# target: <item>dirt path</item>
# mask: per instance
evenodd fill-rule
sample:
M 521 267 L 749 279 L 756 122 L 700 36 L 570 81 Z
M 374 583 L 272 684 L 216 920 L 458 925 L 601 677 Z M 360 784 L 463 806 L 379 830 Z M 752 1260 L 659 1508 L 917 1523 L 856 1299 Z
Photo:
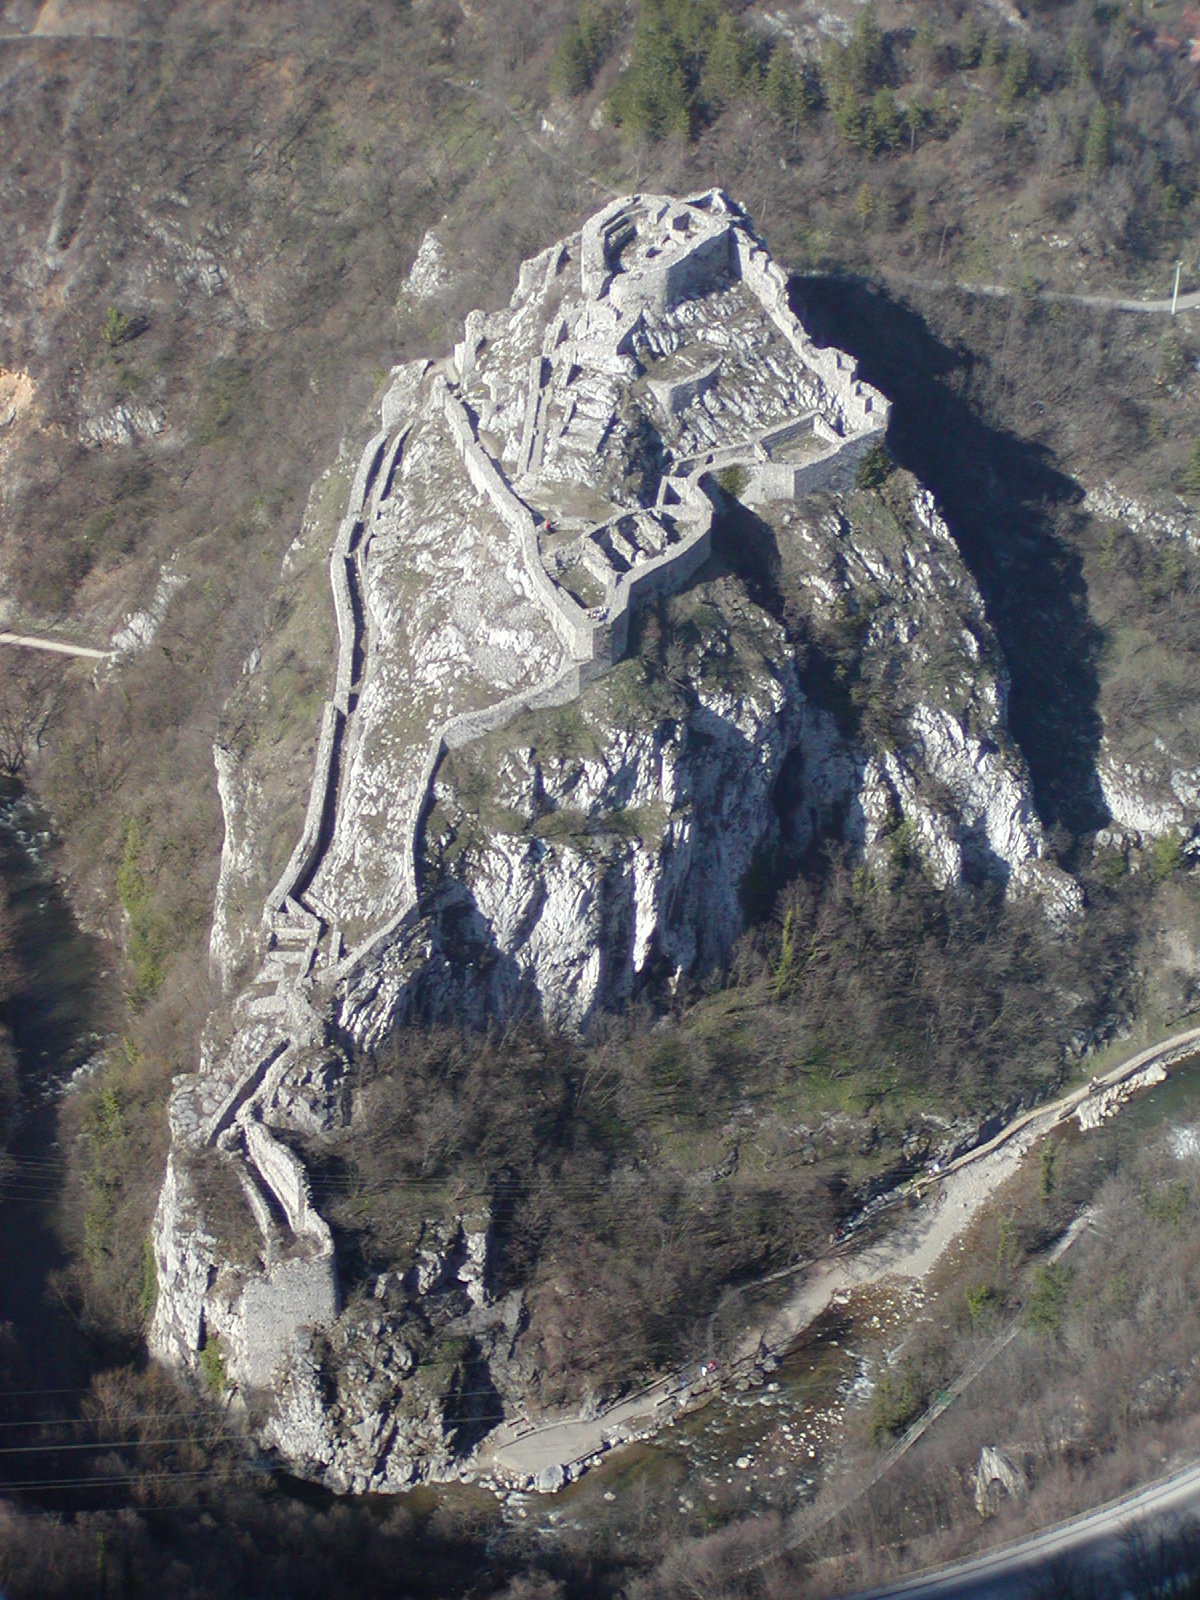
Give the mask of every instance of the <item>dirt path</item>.
M 53 639 L 5 632 L 0 632 L 0 643 L 25 648 L 97 660 L 108 660 L 112 652 L 90 647 L 72 644 Z
M 1200 308 L 1200 290 L 1158 299 L 1143 299 L 1042 289 L 1030 289 L 1011 285 L 948 279 L 930 279 L 904 272 L 883 270 L 883 280 L 934 293 L 954 292 L 983 297 L 1006 298 L 1029 295 L 1044 302 L 1075 304 L 1096 309 L 1145 314 L 1168 315 Z M 804 272 L 797 275 L 802 278 L 843 280 L 853 275 L 834 272 Z
M 574 1416 L 537 1426 L 519 1422 L 506 1424 L 485 1441 L 478 1463 L 481 1472 L 547 1489 L 557 1488 L 583 1464 L 616 1445 L 647 1436 L 694 1398 L 748 1365 L 784 1351 L 836 1298 L 891 1278 L 922 1279 L 1019 1166 L 1031 1147 L 1053 1128 L 1081 1111 L 1095 1123 L 1140 1089 L 1160 1080 L 1166 1066 L 1200 1049 L 1200 1028 L 1192 1028 L 1147 1048 L 1057 1100 L 1016 1117 L 994 1137 L 938 1171 L 928 1171 L 901 1192 L 916 1204 L 882 1241 L 851 1254 L 851 1247 L 816 1264 L 791 1296 L 766 1324 L 747 1333 L 723 1372 L 697 1375 L 693 1368 L 676 1370 L 655 1384 L 592 1417 Z
M 822 1263 L 760 1332 L 748 1334 L 738 1351 L 741 1358 L 752 1359 L 760 1348 L 774 1352 L 787 1345 L 825 1309 L 835 1295 L 892 1277 L 923 1279 L 949 1246 L 973 1221 L 1001 1185 L 1014 1175 L 1031 1146 L 1057 1125 L 1080 1113 L 1112 1113 L 1129 1094 L 1160 1080 L 1166 1065 L 1200 1049 L 1200 1028 L 1193 1028 L 1145 1049 L 1085 1085 L 1016 1118 L 990 1140 L 948 1165 L 942 1172 L 924 1174 L 908 1192 L 922 1197 L 912 1211 L 883 1241 L 858 1253 Z

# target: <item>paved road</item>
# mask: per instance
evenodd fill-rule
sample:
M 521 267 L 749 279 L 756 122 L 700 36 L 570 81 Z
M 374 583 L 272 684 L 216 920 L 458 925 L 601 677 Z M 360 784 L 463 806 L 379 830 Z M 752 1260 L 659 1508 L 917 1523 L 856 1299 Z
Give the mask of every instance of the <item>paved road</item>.
M 107 660 L 111 652 L 90 647 L 76 645 L 53 639 L 5 632 L 0 632 L 0 643 L 38 650 L 97 660 Z
M 1139 1491 L 1041 1533 L 982 1555 L 875 1591 L 859 1600 L 883 1600 L 892 1596 L 912 1600 L 1009 1600 L 1028 1593 L 1053 1576 L 1060 1564 L 1077 1562 L 1091 1571 L 1119 1580 L 1125 1567 L 1128 1535 L 1135 1528 L 1152 1536 L 1160 1532 L 1169 1534 L 1183 1519 L 1200 1513 L 1200 1464 L 1193 1464 Z

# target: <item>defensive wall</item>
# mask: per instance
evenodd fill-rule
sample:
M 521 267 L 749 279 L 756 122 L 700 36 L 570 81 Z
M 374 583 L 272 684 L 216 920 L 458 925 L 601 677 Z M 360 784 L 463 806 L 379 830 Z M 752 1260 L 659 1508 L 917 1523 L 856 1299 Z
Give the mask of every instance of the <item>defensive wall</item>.
M 637 563 L 619 577 L 603 614 L 588 613 L 550 576 L 542 559 L 534 516 L 477 437 L 470 415 L 443 372 L 434 376 L 428 397 L 442 412 L 468 478 L 518 540 L 525 576 L 571 663 L 551 681 L 449 719 L 433 736 L 425 754 L 420 784 L 405 826 L 406 849 L 400 911 L 344 956 L 335 947 L 325 967 L 310 971 L 322 923 L 303 902 L 303 892 L 318 867 L 336 807 L 341 748 L 353 706 L 354 661 L 363 639 L 354 589 L 361 577 L 355 539 L 377 514 L 409 435 L 418 386 L 431 364 L 409 369 L 406 394 L 398 382 L 382 398 L 383 429 L 367 441 L 329 562 L 339 642 L 333 695 L 323 708 L 310 792 L 300 837 L 263 910 L 270 945 L 258 982 L 273 981 L 277 991 L 243 1002 L 243 1024 L 220 1068 L 199 1087 L 172 1097 L 172 1128 L 193 1144 L 240 1139 L 252 1171 L 239 1173 L 263 1237 L 270 1239 L 269 1214 L 254 1173 L 274 1196 L 294 1237 L 307 1246 L 300 1257 L 275 1262 L 241 1291 L 238 1328 L 230 1324 L 249 1382 L 267 1382 L 266 1369 L 300 1326 L 328 1324 L 338 1313 L 336 1266 L 328 1227 L 313 1208 L 303 1164 L 256 1119 L 254 1101 L 270 1096 L 318 1030 L 306 992 L 327 994 L 419 916 L 416 853 L 438 766 L 446 753 L 501 728 L 523 711 L 567 703 L 626 653 L 632 612 L 687 584 L 710 555 L 714 505 L 702 485 L 706 473 L 737 461 L 749 467 L 747 498 L 779 498 L 851 483 L 859 461 L 887 426 L 889 403 L 858 378 L 856 365 L 839 351 L 818 349 L 790 310 L 786 277 L 750 232 L 742 213 L 715 190 L 694 201 L 660 206 L 653 219 L 662 241 L 639 244 L 638 197 L 614 203 L 583 226 L 580 273 L 586 300 L 586 338 L 558 351 L 568 359 L 578 352 L 625 373 L 637 307 L 663 310 L 727 277 L 745 283 L 803 364 L 819 377 L 825 403 L 814 416 L 798 419 L 680 464 L 662 480 L 656 510 L 678 507 L 685 535 L 657 556 Z M 531 360 L 519 465 L 536 470 L 543 403 L 550 368 L 549 351 Z M 650 387 L 659 403 L 673 416 L 691 404 L 717 378 L 718 365 Z M 807 424 L 827 448 L 803 463 L 772 461 L 769 450 Z M 483 314 L 472 312 L 449 375 L 470 376 L 482 338 Z M 523 266 L 517 295 L 561 270 L 566 257 L 561 247 Z M 627 271 L 621 257 L 632 245 L 643 254 Z M 565 338 L 565 323 L 545 337 L 556 350 Z

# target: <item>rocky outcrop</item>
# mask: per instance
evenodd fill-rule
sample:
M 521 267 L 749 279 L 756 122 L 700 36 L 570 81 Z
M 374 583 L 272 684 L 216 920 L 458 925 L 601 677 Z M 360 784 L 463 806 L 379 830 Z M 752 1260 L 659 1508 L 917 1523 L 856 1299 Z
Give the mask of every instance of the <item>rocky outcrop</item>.
M 1200 825 L 1200 770 L 1185 767 L 1172 758 L 1169 750 L 1160 741 L 1138 761 L 1121 761 L 1105 740 L 1097 767 L 1098 784 L 1111 824 L 1097 839 L 1127 849 L 1172 833 L 1191 838 Z
M 1192 553 L 1200 553 L 1200 535 L 1194 514 L 1188 504 L 1177 498 L 1169 511 L 1163 505 L 1149 506 L 1108 483 L 1086 491 L 1082 504 L 1083 511 L 1101 520 L 1125 524 L 1155 543 L 1165 540 L 1182 542 Z
M 440 768 L 423 836 L 422 875 L 430 901 L 427 913 L 379 957 L 349 975 L 336 992 L 341 1027 L 370 1045 L 408 1015 L 484 1019 L 536 1006 L 555 1024 L 581 1028 L 597 1009 L 620 1005 L 651 971 L 673 978 L 709 970 L 724 960 L 744 923 L 739 894 L 755 851 L 770 845 L 778 829 L 772 798 L 782 765 L 819 713 L 807 707 L 783 626 L 747 602 L 735 585 L 717 583 L 678 603 L 695 630 L 693 651 L 672 683 L 657 680 L 641 660 L 628 662 L 559 714 L 545 712 L 455 752 Z
M 1006 1500 L 1023 1498 L 1027 1490 L 1024 1474 L 1006 1453 L 997 1447 L 984 1445 L 975 1474 L 975 1503 L 978 1514 L 985 1519 L 998 1513 Z
M 1176 835 L 1194 855 L 1200 848 L 1200 747 L 1191 717 L 1184 708 L 1189 699 L 1163 678 L 1161 687 L 1150 696 L 1151 714 L 1146 715 L 1144 673 L 1138 662 L 1131 675 L 1137 680 L 1137 700 L 1128 715 L 1105 712 L 1107 727 L 1096 762 L 1096 797 L 1108 814 L 1108 824 L 1097 833 L 1096 846 L 1126 855 L 1167 836 Z M 1109 483 L 1087 490 L 1081 509 L 1102 522 L 1119 524 L 1132 533 L 1141 558 L 1150 564 L 1146 582 L 1163 581 L 1168 591 L 1184 574 L 1188 561 L 1200 551 L 1200 535 L 1193 510 L 1179 497 L 1160 496 L 1152 503 L 1141 502 Z
M 188 581 L 186 575 L 178 570 L 177 555 L 173 555 L 161 570 L 154 594 L 147 608 L 126 616 L 121 626 L 114 634 L 111 641 L 112 656 L 117 662 L 123 657 L 140 653 L 149 648 L 164 620 L 172 598 Z
M 978 593 L 929 497 L 900 475 L 886 497 L 856 491 L 858 466 L 886 428 L 888 405 L 841 352 L 817 348 L 789 309 L 785 282 L 738 208 L 716 191 L 686 201 L 630 196 L 524 265 L 508 309 L 471 315 L 450 363 L 415 362 L 395 371 L 327 549 L 337 650 L 295 835 L 266 863 L 259 766 L 225 746 L 216 758 L 226 827 L 211 954 L 227 985 L 247 973 L 226 1025 L 209 1024 L 197 1072 L 177 1081 L 171 1100 L 172 1155 L 153 1230 L 160 1291 L 149 1343 L 158 1358 L 219 1374 L 251 1401 L 265 1441 L 296 1469 L 341 1490 L 384 1490 L 468 1472 L 479 1438 L 522 1406 L 530 1379 L 515 1354 L 522 1296 L 490 1297 L 488 1205 L 425 1220 L 408 1256 L 375 1277 L 344 1273 L 310 1185 L 305 1156 L 351 1115 L 346 1041 L 370 1047 L 411 1016 L 482 1021 L 528 1009 L 575 1030 L 645 988 L 701 978 L 726 962 L 764 871 L 839 831 L 873 865 L 910 848 L 940 886 L 987 874 L 1069 916 L 1075 886 L 1048 863 L 1023 764 L 1007 733 L 1004 672 Z M 755 598 L 730 550 L 711 563 L 716 517 L 740 487 L 779 571 Z M 410 292 L 441 272 L 431 245 Z M 257 925 L 245 915 L 252 884 L 265 899 Z

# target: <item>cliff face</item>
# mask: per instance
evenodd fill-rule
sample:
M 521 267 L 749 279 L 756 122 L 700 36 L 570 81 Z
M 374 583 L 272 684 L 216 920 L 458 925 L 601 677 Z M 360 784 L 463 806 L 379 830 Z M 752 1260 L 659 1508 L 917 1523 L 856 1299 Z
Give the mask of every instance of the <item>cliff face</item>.
M 942 886 L 995 877 L 1065 920 L 1079 907 L 1076 885 L 1048 863 L 1024 765 L 1006 730 L 1005 672 L 978 593 L 929 495 L 905 474 L 861 470 L 887 423 L 887 404 L 837 351 L 816 348 L 788 308 L 784 282 L 737 208 L 715 191 L 687 203 L 647 196 L 619 202 L 524 267 L 508 311 L 471 315 L 451 363 L 398 368 L 356 471 L 328 559 L 339 652 L 331 696 L 314 715 L 314 773 L 307 809 L 285 865 L 269 825 L 267 746 L 217 752 L 227 829 L 213 933 L 214 964 L 228 982 L 247 971 L 225 1027 L 210 1025 L 197 1074 L 179 1081 L 171 1105 L 173 1152 L 153 1231 L 160 1290 L 150 1344 L 159 1358 L 221 1374 L 260 1416 L 262 1437 L 295 1468 L 341 1489 L 385 1489 L 465 1471 L 487 1429 L 522 1405 L 528 1378 L 516 1353 L 521 1291 L 492 1303 L 488 1204 L 427 1221 L 415 1256 L 368 1278 L 343 1272 L 294 1145 L 354 1123 L 344 1045 L 376 1046 L 406 1020 L 500 1021 L 530 1010 L 566 1030 L 585 1029 L 599 1011 L 720 972 L 764 884 L 823 835 L 840 835 L 870 865 L 903 848 Z
M 342 983 L 337 1014 L 347 1032 L 370 1046 L 402 1020 L 504 1017 L 530 1006 L 560 1026 L 583 1027 L 596 1010 L 617 1008 L 645 983 L 702 977 L 723 965 L 743 927 L 752 874 L 783 854 L 797 859 L 819 835 L 840 834 L 871 862 L 901 846 L 913 848 L 940 888 L 990 876 L 1041 900 L 1052 918 L 1071 918 L 1082 906 L 1077 886 L 1048 861 L 1025 770 L 1006 728 L 1004 669 L 975 588 L 928 496 L 897 479 L 891 504 L 864 494 L 771 513 L 786 599 L 773 615 L 733 576 L 702 580 L 655 612 L 638 635 L 639 650 L 569 706 L 527 717 L 450 755 L 439 768 L 420 846 L 423 917 L 385 952 Z M 797 661 L 796 632 L 818 636 L 829 626 L 848 637 L 860 715 L 836 703 Z

